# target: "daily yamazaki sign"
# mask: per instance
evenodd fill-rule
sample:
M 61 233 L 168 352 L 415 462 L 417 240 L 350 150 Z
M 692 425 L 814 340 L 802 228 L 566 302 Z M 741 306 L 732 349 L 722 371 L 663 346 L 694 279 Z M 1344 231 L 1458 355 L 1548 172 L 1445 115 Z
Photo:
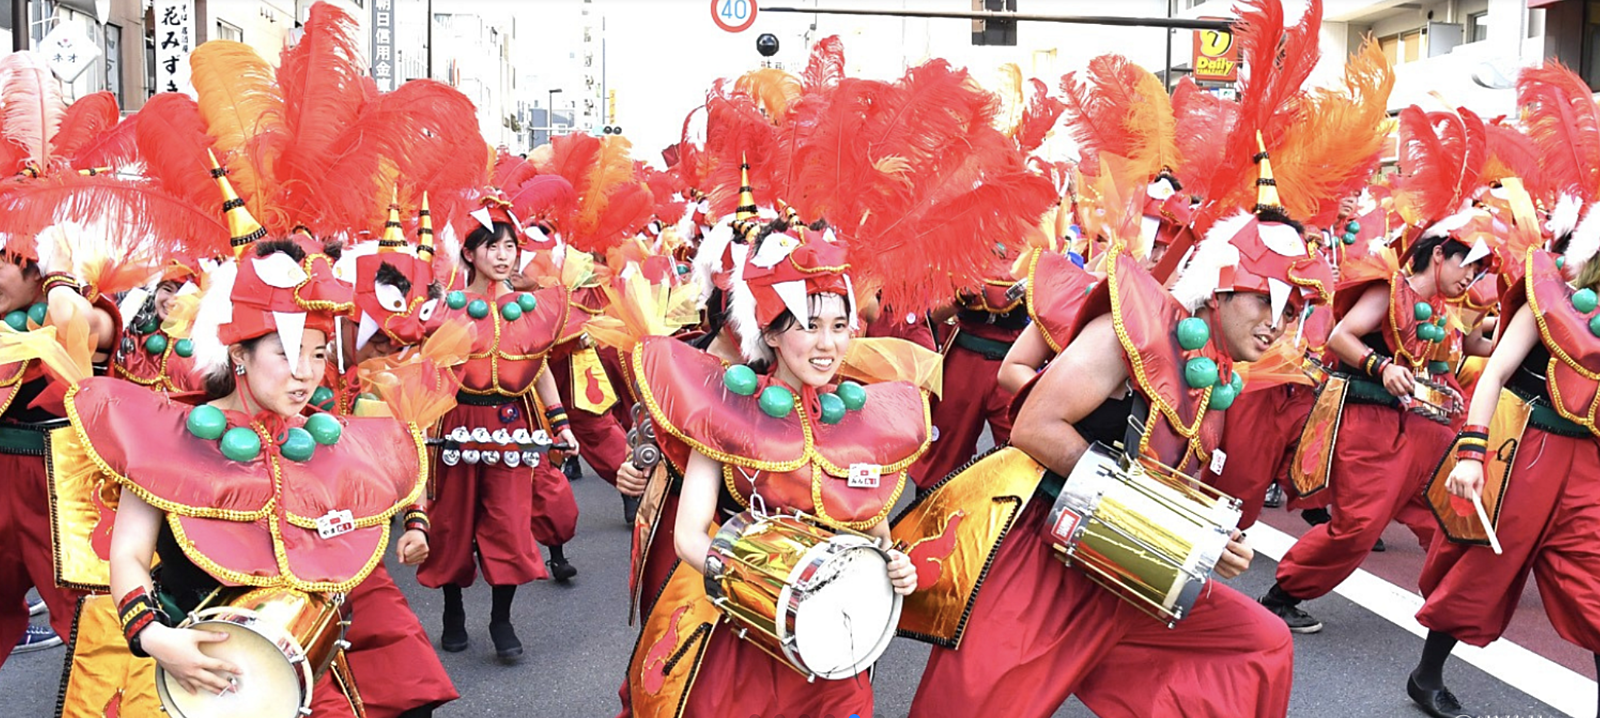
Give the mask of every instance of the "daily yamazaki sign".
M 1194 79 L 1198 81 L 1233 82 L 1237 80 L 1239 52 L 1235 37 L 1230 31 L 1208 30 L 1196 30 L 1194 36 L 1192 66 Z

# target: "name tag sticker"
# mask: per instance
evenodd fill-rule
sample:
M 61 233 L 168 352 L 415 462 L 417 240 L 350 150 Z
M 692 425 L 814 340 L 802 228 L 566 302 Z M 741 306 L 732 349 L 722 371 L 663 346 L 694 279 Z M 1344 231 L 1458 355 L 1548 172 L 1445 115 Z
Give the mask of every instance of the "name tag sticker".
M 323 516 L 316 519 L 317 530 L 321 539 L 330 539 L 350 532 L 356 529 L 352 513 L 348 510 L 332 510 Z
M 857 463 L 849 466 L 848 486 L 854 488 L 879 488 L 882 470 L 881 465 L 873 464 Z
M 1212 475 L 1221 475 L 1223 471 L 1227 458 L 1226 454 L 1222 450 L 1218 449 L 1213 452 L 1209 467 Z

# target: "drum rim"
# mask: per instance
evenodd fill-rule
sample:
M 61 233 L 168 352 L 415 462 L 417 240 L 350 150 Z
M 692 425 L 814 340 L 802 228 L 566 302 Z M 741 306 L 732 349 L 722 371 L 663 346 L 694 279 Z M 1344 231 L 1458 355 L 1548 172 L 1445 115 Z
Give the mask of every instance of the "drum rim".
M 300 684 L 300 706 L 295 716 L 307 715 L 312 702 L 312 689 L 314 684 L 306 649 L 296 638 L 274 625 L 267 624 L 259 612 L 247 608 L 225 605 L 220 605 L 192 612 L 177 628 L 183 629 L 198 629 L 206 623 L 226 624 L 255 634 L 279 649 L 280 655 L 285 641 L 299 653 L 298 660 L 288 660 Z M 166 713 L 175 718 L 204 718 L 200 716 L 190 716 L 177 705 L 167 684 L 167 672 L 158 661 L 155 671 L 156 685 L 158 696 Z M 249 624 L 217 618 L 224 615 L 249 619 Z M 272 629 L 278 636 L 270 635 L 258 626 Z
M 810 675 L 829 680 L 847 679 L 858 674 L 872 665 L 882 656 L 896 635 L 903 604 L 903 596 L 891 590 L 891 608 L 884 632 L 868 651 L 863 654 L 864 658 L 845 667 L 826 672 L 813 669 L 799 653 L 798 638 L 787 630 L 790 618 L 797 619 L 795 595 L 801 574 L 826 562 L 824 559 L 842 555 L 831 550 L 839 539 L 850 539 L 849 551 L 866 550 L 876 553 L 886 564 L 890 561 L 889 553 L 866 538 L 850 534 L 838 534 L 831 539 L 810 547 L 792 570 L 778 597 L 775 621 L 779 646 L 791 664 Z

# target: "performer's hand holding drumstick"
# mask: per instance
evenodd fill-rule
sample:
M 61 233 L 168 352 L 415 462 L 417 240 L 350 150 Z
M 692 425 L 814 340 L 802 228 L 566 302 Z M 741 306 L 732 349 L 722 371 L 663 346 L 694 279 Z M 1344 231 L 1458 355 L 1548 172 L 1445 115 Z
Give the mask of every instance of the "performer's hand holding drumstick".
M 1216 575 L 1224 579 L 1231 579 L 1240 575 L 1248 569 L 1253 558 L 1254 553 L 1252 548 L 1245 543 L 1243 532 L 1235 530 L 1225 549 L 1214 568 Z
M 419 529 L 409 529 L 404 532 L 396 544 L 396 556 L 403 565 L 419 565 L 426 560 L 430 552 L 427 533 Z

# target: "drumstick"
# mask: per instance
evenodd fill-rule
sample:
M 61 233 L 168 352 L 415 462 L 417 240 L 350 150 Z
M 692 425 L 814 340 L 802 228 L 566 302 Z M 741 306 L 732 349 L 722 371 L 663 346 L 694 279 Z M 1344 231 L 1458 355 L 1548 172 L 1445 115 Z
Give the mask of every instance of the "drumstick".
M 1479 519 L 1484 528 L 1493 550 L 1495 554 L 1500 555 L 1503 553 L 1502 548 L 1495 531 L 1488 517 L 1480 496 L 1476 491 L 1472 496 L 1472 501 Z

